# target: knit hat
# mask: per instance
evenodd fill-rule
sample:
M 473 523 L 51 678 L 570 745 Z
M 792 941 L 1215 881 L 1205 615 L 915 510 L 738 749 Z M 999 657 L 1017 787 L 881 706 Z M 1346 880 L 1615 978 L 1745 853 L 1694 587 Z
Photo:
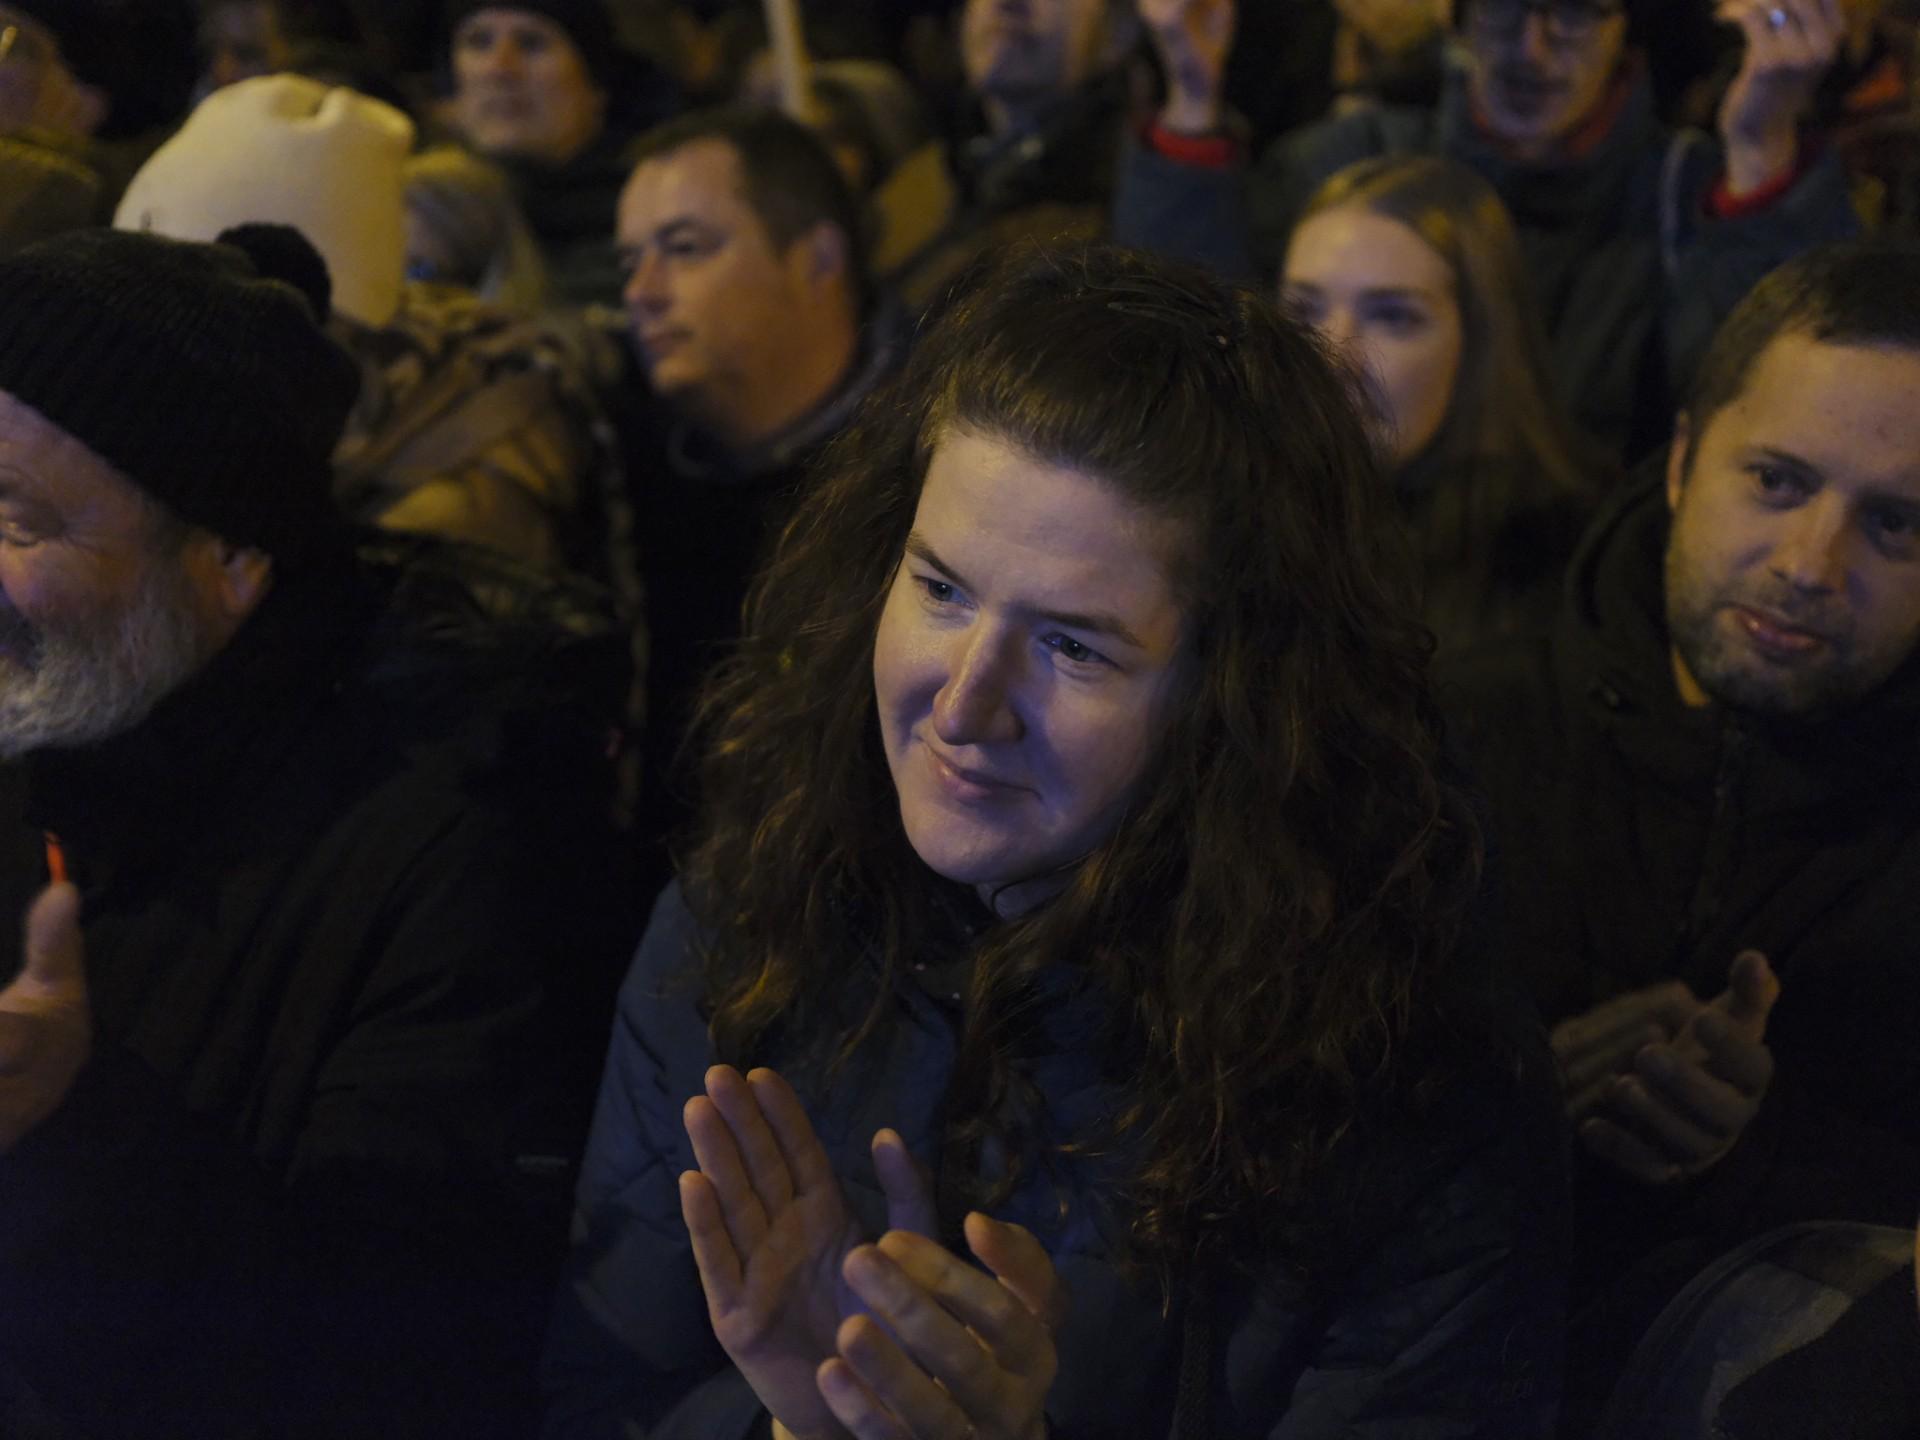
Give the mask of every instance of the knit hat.
M 415 134 L 410 120 L 398 110 L 353 92 L 291 74 L 253 78 L 213 92 L 196 108 L 180 131 L 151 157 L 131 182 L 114 216 L 116 228 L 148 230 L 180 239 L 210 241 L 229 227 L 255 222 L 290 225 L 307 237 L 326 260 L 338 311 L 374 329 L 389 323 L 400 303 L 405 265 L 404 163 Z
M 621 58 L 614 23 L 603 0 L 449 0 L 444 9 L 443 40 L 449 50 L 456 30 L 467 17 L 481 10 L 495 9 L 529 11 L 544 17 L 565 30 L 597 85 L 605 91 L 616 76 Z
M 298 559 L 337 530 L 331 500 L 331 457 L 358 391 L 359 369 L 316 323 L 326 304 L 323 264 L 296 232 L 275 226 L 243 227 L 212 246 L 99 228 L 73 232 L 0 257 L 0 389 L 37 411 L 186 521 L 286 562 Z

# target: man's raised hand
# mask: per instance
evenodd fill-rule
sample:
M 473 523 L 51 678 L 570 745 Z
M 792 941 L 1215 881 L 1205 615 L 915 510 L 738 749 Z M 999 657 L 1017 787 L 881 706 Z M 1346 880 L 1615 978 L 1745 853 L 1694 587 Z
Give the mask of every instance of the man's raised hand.
M 1170 131 L 1183 134 L 1209 134 L 1220 128 L 1224 79 L 1237 21 L 1236 0 L 1136 0 L 1140 17 L 1149 31 L 1167 78 L 1167 96 L 1159 122 Z

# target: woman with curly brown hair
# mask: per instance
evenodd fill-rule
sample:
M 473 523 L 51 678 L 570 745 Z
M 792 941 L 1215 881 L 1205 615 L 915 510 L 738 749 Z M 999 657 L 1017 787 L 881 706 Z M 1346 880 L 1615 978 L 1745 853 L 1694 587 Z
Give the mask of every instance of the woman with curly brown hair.
M 1355 401 L 1316 340 L 1270 302 L 1149 257 L 1100 249 L 1015 257 L 964 290 L 838 448 L 753 593 L 744 646 L 711 686 L 700 826 L 626 984 L 579 1196 L 575 1266 L 550 1343 L 551 1434 L 682 1436 L 1544 1435 L 1557 1389 L 1563 1155 L 1540 1050 L 1487 985 L 1471 909 L 1481 871 L 1477 825 L 1442 761 L 1425 670 L 1430 643 L 1378 538 L 1385 494 Z

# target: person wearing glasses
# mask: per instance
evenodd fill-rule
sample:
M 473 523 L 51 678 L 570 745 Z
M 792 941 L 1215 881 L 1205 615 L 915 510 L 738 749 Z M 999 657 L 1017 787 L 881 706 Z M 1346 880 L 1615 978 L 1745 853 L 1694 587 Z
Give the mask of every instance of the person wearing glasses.
M 1637 31 L 1654 15 L 1648 0 L 1459 0 L 1453 9 L 1457 57 L 1436 107 L 1383 107 L 1333 119 L 1283 138 L 1249 174 L 1222 106 L 1220 80 L 1233 41 L 1237 0 L 1140 0 L 1168 78 L 1165 106 L 1126 158 L 1116 203 L 1115 238 L 1203 261 L 1238 277 L 1271 281 L 1295 219 L 1318 186 L 1346 164 L 1380 155 L 1440 154 L 1467 164 L 1491 183 L 1512 214 L 1547 317 L 1556 387 L 1586 428 L 1631 461 L 1665 439 L 1677 394 L 1717 325 L 1761 275 L 1809 247 L 1856 230 L 1840 165 L 1802 135 L 1802 121 L 1844 35 L 1841 0 L 1722 0 L 1717 13 L 1744 36 L 1743 63 L 1718 113 L 1718 136 L 1672 131 L 1659 119 Z

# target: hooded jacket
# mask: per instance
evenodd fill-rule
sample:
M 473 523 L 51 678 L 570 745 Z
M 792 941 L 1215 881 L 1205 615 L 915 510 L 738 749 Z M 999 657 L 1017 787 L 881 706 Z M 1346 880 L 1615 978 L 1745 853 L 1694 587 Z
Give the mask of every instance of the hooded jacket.
M 1913 1043 L 1920 985 L 1920 656 L 1843 714 L 1804 724 L 1769 724 L 1721 708 L 1685 709 L 1672 679 L 1662 574 L 1669 519 L 1661 484 L 1652 481 L 1623 494 L 1582 541 L 1552 640 L 1464 661 L 1447 690 L 1469 752 L 1489 795 L 1509 881 L 1510 954 L 1550 1025 L 1623 993 L 1677 977 L 1706 999 L 1724 990 L 1730 961 L 1748 947 L 1765 952 L 1783 987 L 1766 1032 L 1776 1072 L 1758 1115 L 1729 1156 L 1691 1185 L 1658 1192 L 1596 1174 L 1584 1189 L 1588 1207 L 1632 1259 L 1668 1238 L 1693 1237 L 1716 1251 L 1787 1222 L 1842 1219 L 1909 1226 L 1920 1187 L 1920 1047 Z

